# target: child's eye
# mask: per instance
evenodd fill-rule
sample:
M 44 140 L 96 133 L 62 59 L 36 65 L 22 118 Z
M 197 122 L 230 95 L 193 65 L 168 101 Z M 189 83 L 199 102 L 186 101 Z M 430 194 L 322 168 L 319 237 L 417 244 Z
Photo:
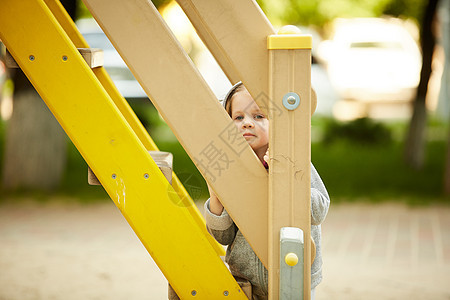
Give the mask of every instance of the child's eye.
M 237 116 L 233 119 L 238 120 L 242 120 L 243 118 L 243 116 Z
M 256 117 L 254 118 L 259 119 L 263 119 L 266 117 L 264 115 L 260 114 L 254 116 Z

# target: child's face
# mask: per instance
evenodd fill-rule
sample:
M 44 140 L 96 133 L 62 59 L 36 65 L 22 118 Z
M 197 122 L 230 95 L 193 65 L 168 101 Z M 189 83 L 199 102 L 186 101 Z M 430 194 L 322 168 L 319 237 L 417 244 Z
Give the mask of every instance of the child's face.
M 243 90 L 238 92 L 232 96 L 231 112 L 231 116 L 234 123 L 247 141 L 258 157 L 262 158 L 267 151 L 269 139 L 269 124 L 268 120 L 262 112 L 247 90 Z

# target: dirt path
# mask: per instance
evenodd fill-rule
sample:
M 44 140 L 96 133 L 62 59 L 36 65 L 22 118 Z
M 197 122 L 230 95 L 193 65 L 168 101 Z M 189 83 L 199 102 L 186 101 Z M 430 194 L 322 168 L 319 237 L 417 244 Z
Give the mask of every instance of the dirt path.
M 55 299 L 69 300 L 74 299 L 167 299 L 167 282 L 147 252 L 111 201 L 87 205 L 72 203 L 51 202 L 43 204 L 21 200 L 19 204 L 4 203 L 0 205 L 0 300 Z M 386 204 L 378 206 L 345 204 L 333 206 L 323 227 L 324 267 L 324 280 L 317 290 L 316 299 L 450 299 L 450 207 L 436 207 L 412 209 L 399 205 Z

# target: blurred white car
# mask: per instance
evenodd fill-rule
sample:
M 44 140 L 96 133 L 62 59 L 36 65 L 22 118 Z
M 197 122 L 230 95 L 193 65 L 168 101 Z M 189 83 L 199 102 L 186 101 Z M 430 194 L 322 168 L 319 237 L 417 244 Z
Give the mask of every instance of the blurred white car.
M 117 88 L 126 99 L 137 99 L 148 98 L 146 94 L 127 66 L 94 19 L 81 19 L 76 22 L 76 24 L 79 30 L 91 48 L 101 48 L 104 52 L 104 67 L 110 76 Z
M 420 77 L 421 63 L 421 53 L 415 40 L 399 19 L 358 18 L 357 19 L 338 19 L 335 24 L 334 37 L 322 46 L 320 52 L 327 64 L 330 80 L 342 99 L 363 101 L 367 103 L 376 102 L 403 102 L 413 100 Z

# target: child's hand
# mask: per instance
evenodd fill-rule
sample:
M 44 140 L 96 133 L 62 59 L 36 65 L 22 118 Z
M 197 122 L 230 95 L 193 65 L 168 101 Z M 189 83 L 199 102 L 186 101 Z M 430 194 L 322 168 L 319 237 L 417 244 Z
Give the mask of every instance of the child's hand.
M 210 194 L 211 199 L 213 197 L 217 198 L 217 197 L 212 189 L 209 184 L 207 184 L 208 190 Z
M 208 183 L 208 188 L 210 195 L 210 211 L 214 214 L 219 216 L 222 214 L 223 210 L 223 206 L 218 198 Z
M 264 162 L 263 160 L 263 163 L 264 166 L 267 170 L 269 166 L 268 162 L 269 164 L 269 150 L 268 148 L 263 158 Z
M 266 163 L 268 164 L 269 160 L 269 150 L 268 148 L 263 158 Z

